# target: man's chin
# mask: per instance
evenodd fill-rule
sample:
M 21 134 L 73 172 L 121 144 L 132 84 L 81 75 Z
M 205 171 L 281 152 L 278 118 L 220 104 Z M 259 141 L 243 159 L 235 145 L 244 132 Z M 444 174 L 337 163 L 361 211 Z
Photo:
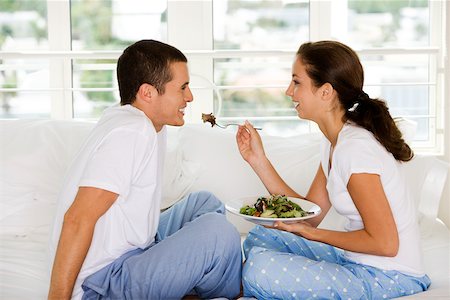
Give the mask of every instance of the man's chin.
M 168 125 L 178 127 L 182 126 L 186 123 L 185 122 L 184 120 L 179 120 L 175 122 L 172 122 L 166 125 Z

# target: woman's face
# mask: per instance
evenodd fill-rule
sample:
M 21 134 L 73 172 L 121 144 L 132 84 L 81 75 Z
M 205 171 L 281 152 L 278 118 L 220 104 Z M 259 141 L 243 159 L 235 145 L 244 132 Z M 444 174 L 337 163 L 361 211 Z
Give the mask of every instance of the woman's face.
M 305 119 L 314 120 L 315 115 L 317 112 L 318 98 L 318 88 L 314 86 L 312 80 L 308 76 L 306 72 L 306 68 L 300 59 L 296 59 L 293 64 L 292 69 L 292 79 L 285 93 L 287 96 L 291 97 L 300 118 Z

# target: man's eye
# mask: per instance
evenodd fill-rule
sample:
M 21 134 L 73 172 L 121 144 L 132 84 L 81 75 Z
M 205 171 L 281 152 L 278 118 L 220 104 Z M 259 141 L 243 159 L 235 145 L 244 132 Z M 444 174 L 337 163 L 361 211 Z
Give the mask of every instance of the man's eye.
M 294 85 L 296 85 L 300 84 L 298 81 L 294 80 L 293 79 Z

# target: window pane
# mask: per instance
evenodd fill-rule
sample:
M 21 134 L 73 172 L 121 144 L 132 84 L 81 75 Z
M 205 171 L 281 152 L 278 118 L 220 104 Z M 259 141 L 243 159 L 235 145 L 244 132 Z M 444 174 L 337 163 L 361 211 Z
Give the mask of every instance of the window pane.
M 116 60 L 98 59 L 85 60 L 73 60 L 73 81 L 74 91 L 73 95 L 74 99 L 74 118 L 98 118 L 104 109 L 116 103 L 120 102 L 117 85 L 116 68 Z
M 50 118 L 51 110 L 51 92 L 47 91 L 31 91 L 9 92 L 0 91 L 0 101 L 1 105 L 0 112 L 0 118 L 8 119 L 10 118 L 14 119 L 19 118 Z
M 249 118 L 255 125 L 263 127 L 266 134 L 289 135 L 309 131 L 309 123 L 298 119 L 291 100 L 283 94 L 291 77 L 291 68 L 293 57 L 269 55 L 265 57 L 246 57 L 214 60 L 214 82 L 219 88 L 219 96 L 215 96 L 215 111 L 219 113 L 218 118 L 233 119 L 241 121 Z M 214 49 L 219 50 L 231 49 L 252 50 L 278 49 L 295 51 L 301 42 L 309 39 L 309 1 L 255 0 L 223 0 L 213 2 Z
M 246 57 L 227 59 L 214 59 L 214 79 L 219 91 L 219 95 L 215 97 L 214 107 L 220 122 L 221 118 L 241 121 L 249 118 L 254 124 L 265 128 L 266 133 L 277 135 L 284 135 L 292 133 L 296 129 L 298 133 L 308 129 L 308 123 L 299 120 L 290 98 L 284 94 L 291 77 L 291 68 L 293 57 L 289 56 Z
M 309 1 L 291 1 L 273 0 L 269 1 L 261 0 L 222 0 L 213 2 L 214 49 L 243 49 L 247 50 L 276 49 L 297 49 L 300 41 L 309 39 Z
M 221 117 L 238 117 L 243 118 L 256 116 L 258 117 L 281 116 L 293 116 L 297 115 L 292 102 L 291 99 L 284 95 L 284 90 L 277 88 L 253 88 L 249 89 L 230 89 L 222 90 L 220 93 L 223 100 L 222 102 Z
M 2 0 L 0 3 L 0 51 L 30 50 L 48 50 L 47 11 L 47 2 L 40 0 L 20 0 L 8 1 Z
M 51 105 L 49 85 L 49 65 L 47 60 L 29 60 L 31 59 L 21 60 L 10 59 L 1 61 L 0 68 L 0 118 L 13 118 L 50 117 Z
M 353 47 L 400 47 L 429 46 L 429 24 L 430 20 L 428 4 L 428 0 L 383 0 L 371 1 L 349 0 L 347 1 L 332 1 L 334 19 L 332 21 L 332 36 L 337 39 L 346 43 Z
M 435 87 L 436 83 L 431 81 L 429 77 L 428 68 L 430 56 L 426 54 L 400 55 L 364 55 L 360 57 L 365 70 L 365 91 L 372 97 L 378 97 L 385 100 L 389 107 L 390 112 L 393 117 L 402 116 L 417 122 L 418 124 L 415 140 L 429 140 L 429 117 L 433 118 L 436 116 L 430 116 L 430 103 L 436 100 L 430 99 L 430 89 Z
M 154 0 L 150 1 L 146 0 L 98 0 L 94 1 L 84 0 L 71 0 L 72 46 L 73 50 L 88 50 L 103 49 L 114 50 L 121 49 L 138 40 L 145 39 L 154 39 L 162 41 L 167 41 L 167 0 Z
M 282 57 L 283 56 L 264 57 L 248 57 L 224 59 L 214 59 L 214 81 L 218 86 L 227 85 L 237 85 L 241 86 L 256 85 L 279 85 L 287 87 L 291 78 L 291 68 L 295 55 Z

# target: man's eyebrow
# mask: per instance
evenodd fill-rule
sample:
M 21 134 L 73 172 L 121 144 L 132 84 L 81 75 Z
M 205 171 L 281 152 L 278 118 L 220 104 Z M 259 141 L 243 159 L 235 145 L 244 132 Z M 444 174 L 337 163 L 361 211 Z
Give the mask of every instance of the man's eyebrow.
M 189 85 L 189 81 L 186 82 L 181 86 L 184 87 L 188 85 Z

